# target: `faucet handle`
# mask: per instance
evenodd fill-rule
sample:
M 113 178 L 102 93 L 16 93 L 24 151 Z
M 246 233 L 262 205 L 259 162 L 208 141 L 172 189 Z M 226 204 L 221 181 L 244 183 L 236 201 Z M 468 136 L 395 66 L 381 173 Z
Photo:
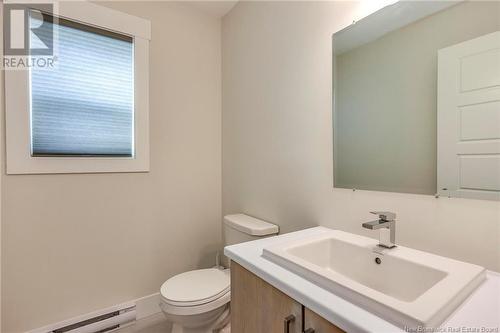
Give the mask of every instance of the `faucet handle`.
M 386 222 L 394 221 L 396 218 L 396 214 L 392 212 L 384 211 L 373 211 L 369 213 L 373 214 L 378 215 L 380 220 Z

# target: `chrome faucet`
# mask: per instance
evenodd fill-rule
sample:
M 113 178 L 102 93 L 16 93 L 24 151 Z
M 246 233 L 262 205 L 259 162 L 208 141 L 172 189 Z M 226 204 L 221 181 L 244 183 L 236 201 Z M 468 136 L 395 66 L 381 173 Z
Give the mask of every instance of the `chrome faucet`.
M 391 212 L 369 212 L 379 216 L 379 219 L 375 221 L 363 223 L 362 226 L 367 229 L 376 230 L 380 229 L 379 240 L 379 246 L 386 248 L 392 248 L 396 247 L 395 242 L 395 230 L 396 226 L 395 224 L 396 214 Z

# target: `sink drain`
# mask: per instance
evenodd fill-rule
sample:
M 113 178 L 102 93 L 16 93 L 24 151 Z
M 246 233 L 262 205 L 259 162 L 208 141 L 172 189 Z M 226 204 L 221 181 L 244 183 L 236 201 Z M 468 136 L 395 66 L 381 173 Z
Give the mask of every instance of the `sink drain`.
M 382 260 L 378 257 L 375 258 L 375 263 L 377 264 L 381 264 Z

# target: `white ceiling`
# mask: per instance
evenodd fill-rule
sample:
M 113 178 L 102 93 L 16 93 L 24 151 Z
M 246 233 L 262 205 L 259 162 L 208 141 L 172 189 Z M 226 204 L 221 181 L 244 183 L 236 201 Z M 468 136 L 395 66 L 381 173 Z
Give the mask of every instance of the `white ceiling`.
M 198 9 L 212 16 L 219 18 L 223 17 L 226 14 L 235 6 L 238 0 L 230 0 L 216 1 L 206 0 L 198 1 L 182 0 L 185 4 Z
M 359 46 L 375 40 L 390 32 L 398 29 L 454 5 L 458 4 L 462 0 L 450 0 L 446 1 L 400 1 L 379 10 L 372 14 L 367 16 L 354 24 L 334 34 L 333 39 L 334 52 L 338 55 L 353 49 Z

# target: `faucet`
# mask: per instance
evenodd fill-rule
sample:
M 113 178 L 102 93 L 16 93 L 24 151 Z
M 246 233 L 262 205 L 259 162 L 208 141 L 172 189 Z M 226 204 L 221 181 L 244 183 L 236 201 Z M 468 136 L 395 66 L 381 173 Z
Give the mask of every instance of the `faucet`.
M 391 212 L 375 211 L 370 213 L 378 215 L 379 219 L 375 221 L 370 222 L 366 222 L 362 224 L 363 228 L 374 230 L 380 229 L 379 240 L 379 246 L 386 248 L 392 248 L 396 247 L 395 242 L 395 229 L 396 227 L 395 222 L 396 214 Z

